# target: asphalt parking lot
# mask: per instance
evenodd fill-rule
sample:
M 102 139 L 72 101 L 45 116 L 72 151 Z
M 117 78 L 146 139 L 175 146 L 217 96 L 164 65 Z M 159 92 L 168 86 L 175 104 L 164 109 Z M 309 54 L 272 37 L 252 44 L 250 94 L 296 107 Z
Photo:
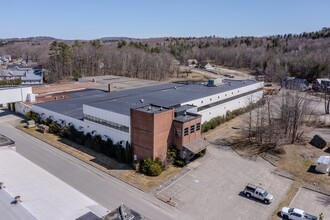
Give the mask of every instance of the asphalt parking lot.
M 290 207 L 302 209 L 303 210 L 307 213 L 314 215 L 318 217 L 320 213 L 324 213 L 324 220 L 326 219 L 330 219 L 330 195 L 322 193 L 305 188 L 301 188 L 297 193 L 295 197 L 291 203 Z
M 201 163 L 198 167 L 188 172 L 170 185 L 160 191 L 159 193 L 172 199 L 178 202 L 178 208 L 191 216 L 191 219 L 224 219 L 247 220 L 255 219 L 266 220 L 273 214 L 283 197 L 289 189 L 293 181 L 272 173 L 275 168 L 263 159 L 258 159 L 254 161 L 242 158 L 230 150 L 219 149 L 213 146 L 209 146 L 207 156 L 196 163 Z M 274 195 L 274 200 L 272 204 L 268 205 L 256 200 L 247 198 L 241 193 L 247 183 L 256 184 L 264 188 L 270 193 Z

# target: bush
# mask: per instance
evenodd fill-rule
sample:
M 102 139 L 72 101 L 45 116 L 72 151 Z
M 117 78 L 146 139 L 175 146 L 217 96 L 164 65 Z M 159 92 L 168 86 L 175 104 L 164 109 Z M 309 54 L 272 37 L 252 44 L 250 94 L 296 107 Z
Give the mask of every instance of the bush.
M 151 176 L 156 176 L 160 175 L 163 170 L 163 168 L 161 164 L 160 165 L 161 161 L 158 159 L 157 158 L 154 162 L 151 158 L 148 158 L 144 160 L 140 163 L 140 172 L 146 175 Z
M 213 119 L 209 122 L 210 124 L 210 128 L 213 129 L 217 127 L 218 126 L 217 121 L 215 118 Z
M 184 160 L 181 159 L 180 155 L 179 150 L 174 147 L 171 147 L 168 152 L 168 161 L 172 164 L 179 167 L 184 167 L 186 165 Z
M 38 113 L 31 111 L 30 111 L 26 113 L 25 116 L 28 120 L 33 120 L 37 123 L 41 122 L 40 121 L 40 115 Z
M 162 171 L 162 167 L 157 163 L 152 163 L 154 164 L 151 164 L 149 168 L 149 173 L 147 173 L 151 176 L 156 176 L 160 175 Z
M 49 133 L 51 133 L 55 134 L 60 135 L 62 130 L 61 126 L 56 122 L 53 122 L 49 124 Z
M 186 165 L 185 161 L 181 159 L 178 159 L 174 161 L 174 165 L 178 166 L 179 167 L 184 167 Z

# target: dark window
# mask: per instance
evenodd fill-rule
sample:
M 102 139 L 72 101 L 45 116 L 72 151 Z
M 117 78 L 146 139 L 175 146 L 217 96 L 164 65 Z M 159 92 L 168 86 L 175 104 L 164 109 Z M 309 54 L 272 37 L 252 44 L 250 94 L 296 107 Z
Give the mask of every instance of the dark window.
M 187 127 L 188 128 L 184 128 L 184 136 L 187 136 L 189 133 L 189 128 Z
M 203 101 L 200 102 L 203 103 Z
M 210 98 L 210 101 L 212 101 L 212 98 Z
M 196 131 L 199 131 L 200 129 L 200 123 L 197 123 L 196 126 Z
M 194 133 L 195 129 L 195 125 L 192 125 L 190 128 L 190 133 Z

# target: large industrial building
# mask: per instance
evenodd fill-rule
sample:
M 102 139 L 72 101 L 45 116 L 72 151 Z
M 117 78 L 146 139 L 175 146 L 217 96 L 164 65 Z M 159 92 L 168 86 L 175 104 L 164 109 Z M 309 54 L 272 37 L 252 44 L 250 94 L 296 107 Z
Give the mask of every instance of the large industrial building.
M 95 90 L 89 90 L 71 93 L 50 102 L 40 103 L 32 105 L 32 111 L 39 113 L 43 119 L 49 118 L 58 122 L 62 125 L 74 125 L 78 130 L 95 135 L 101 135 L 104 139 L 110 138 L 115 142 L 131 142 L 135 159 L 139 160 L 148 157 L 165 159 L 168 146 L 174 145 L 181 151 L 181 155 L 187 158 L 205 148 L 205 144 L 201 138 L 201 123 L 208 121 L 217 116 L 225 115 L 227 111 L 231 111 L 245 106 L 260 99 L 263 93 L 263 82 L 252 80 L 223 80 L 218 79 L 207 84 L 184 84 L 170 83 L 134 89 L 113 92 L 109 91 Z

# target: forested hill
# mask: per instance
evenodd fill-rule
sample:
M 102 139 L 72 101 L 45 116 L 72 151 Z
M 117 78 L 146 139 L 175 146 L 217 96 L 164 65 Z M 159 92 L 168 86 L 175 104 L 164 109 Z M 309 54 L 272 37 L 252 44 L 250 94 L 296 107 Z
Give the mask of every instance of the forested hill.
M 247 37 L 221 38 L 213 36 L 198 38 L 191 37 L 187 38 L 172 37 L 145 39 L 119 38 L 104 38 L 92 41 L 61 41 L 46 37 L 40 38 L 5 40 L 0 40 L 0 54 L 10 54 L 14 57 L 21 57 L 28 61 L 34 61 L 44 65 L 49 70 L 48 81 L 57 81 L 63 78 L 74 78 L 85 76 L 111 74 L 149 79 L 164 80 L 176 71 L 173 62 L 174 58 L 183 63 L 188 59 L 196 59 L 200 61 L 209 61 L 215 64 L 236 68 L 245 68 L 259 74 L 265 74 L 268 80 L 278 81 L 287 76 L 296 76 L 312 80 L 319 77 L 330 77 L 330 28 L 324 28 L 320 31 L 298 34 L 290 34 L 262 37 Z

